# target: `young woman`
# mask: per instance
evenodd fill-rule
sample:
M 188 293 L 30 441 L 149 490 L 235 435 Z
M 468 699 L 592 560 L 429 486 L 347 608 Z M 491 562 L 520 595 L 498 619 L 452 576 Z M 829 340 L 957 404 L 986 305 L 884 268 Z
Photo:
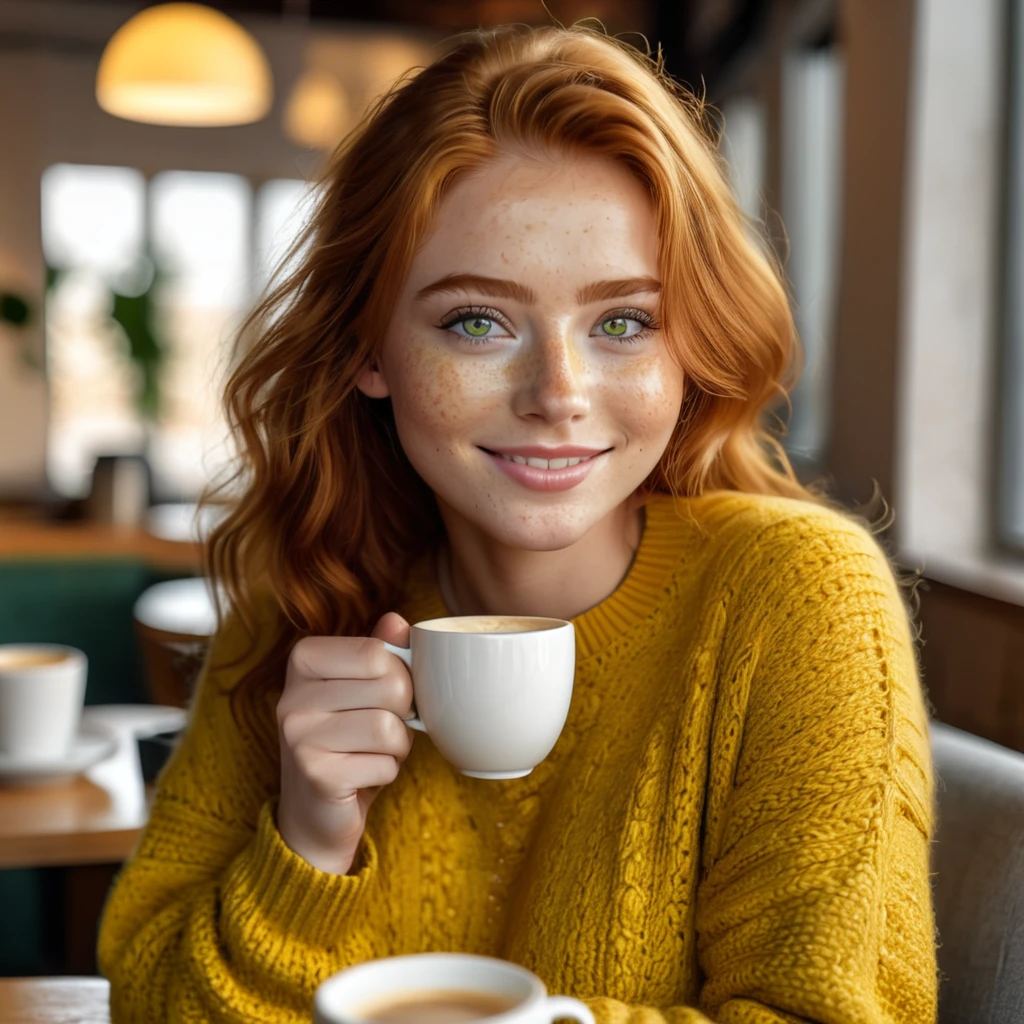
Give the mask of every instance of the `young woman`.
M 230 595 L 231 612 L 213 644 L 183 740 L 160 780 L 148 828 L 110 895 L 100 933 L 100 966 L 111 982 L 114 1021 L 307 1021 L 316 984 L 355 961 L 415 951 L 460 950 L 505 957 L 535 970 L 553 991 L 585 998 L 601 1022 L 928 1022 L 935 1018 L 936 972 L 928 867 L 933 787 L 926 718 L 907 613 L 886 558 L 865 529 L 800 486 L 762 417 L 791 383 L 796 341 L 784 288 L 731 198 L 697 101 L 678 92 L 652 61 L 592 31 L 553 29 L 475 33 L 389 95 L 334 156 L 295 271 L 263 302 L 226 395 L 240 447 L 242 496 L 210 542 L 211 573 Z M 498 783 L 464 777 L 404 724 L 413 698 L 408 672 L 380 641 L 405 642 L 412 621 L 475 612 L 572 618 L 577 634 L 577 672 L 570 716 L 552 754 L 526 778 Z

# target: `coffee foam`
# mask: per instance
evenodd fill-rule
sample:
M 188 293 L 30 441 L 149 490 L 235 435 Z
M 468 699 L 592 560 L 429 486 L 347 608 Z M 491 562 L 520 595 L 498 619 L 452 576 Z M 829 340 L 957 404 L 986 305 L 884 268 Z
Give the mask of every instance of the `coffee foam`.
M 70 661 L 73 656 L 69 652 L 42 648 L 26 647 L 0 649 L 0 672 L 56 665 Z
M 421 628 L 436 632 L 494 634 L 538 632 L 558 628 L 564 624 L 560 620 L 540 617 L 495 616 L 458 616 L 416 624 Z
M 468 990 L 429 990 L 385 997 L 370 1006 L 358 1008 L 358 1016 L 361 1020 L 378 1024 L 464 1024 L 503 1014 L 514 1008 L 520 1000 L 506 995 Z

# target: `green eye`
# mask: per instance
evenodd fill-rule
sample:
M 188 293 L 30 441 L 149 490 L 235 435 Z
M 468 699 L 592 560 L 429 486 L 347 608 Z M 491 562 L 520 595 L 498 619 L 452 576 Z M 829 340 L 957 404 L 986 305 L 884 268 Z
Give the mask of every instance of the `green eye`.
M 618 317 L 603 321 L 601 327 L 608 336 L 619 337 L 626 334 L 628 322 L 626 318 Z
M 478 317 L 476 318 L 467 318 L 461 322 L 468 335 L 479 338 L 487 335 L 492 325 L 492 321 L 488 319 Z

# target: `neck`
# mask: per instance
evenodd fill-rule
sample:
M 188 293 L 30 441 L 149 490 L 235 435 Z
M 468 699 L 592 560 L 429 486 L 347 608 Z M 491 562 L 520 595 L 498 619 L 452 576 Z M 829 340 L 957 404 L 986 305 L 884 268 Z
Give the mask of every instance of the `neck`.
M 617 508 L 572 545 L 555 551 L 537 551 L 505 547 L 478 531 L 457 528 L 465 524 L 446 521 L 449 542 L 440 551 L 437 573 L 442 599 L 454 615 L 489 614 L 528 615 L 572 619 L 612 595 L 630 569 L 643 529 L 643 507 L 633 498 Z

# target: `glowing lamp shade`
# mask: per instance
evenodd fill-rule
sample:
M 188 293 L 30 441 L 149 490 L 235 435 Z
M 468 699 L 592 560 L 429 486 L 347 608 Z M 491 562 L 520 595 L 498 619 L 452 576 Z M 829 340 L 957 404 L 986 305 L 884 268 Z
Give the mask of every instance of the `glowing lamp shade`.
M 289 137 L 300 145 L 315 149 L 327 150 L 336 146 L 348 129 L 351 119 L 351 108 L 346 94 L 340 82 L 328 72 L 317 70 L 309 70 L 301 77 L 294 87 L 285 111 L 284 128 Z
M 108 43 L 101 58 L 96 81 L 96 97 L 101 108 L 118 117 L 152 124 L 190 126 L 223 126 L 249 123 L 263 118 L 271 108 L 273 85 L 269 64 L 259 44 L 241 25 L 222 13 L 197 3 L 165 3 L 140 11 L 119 28 Z

